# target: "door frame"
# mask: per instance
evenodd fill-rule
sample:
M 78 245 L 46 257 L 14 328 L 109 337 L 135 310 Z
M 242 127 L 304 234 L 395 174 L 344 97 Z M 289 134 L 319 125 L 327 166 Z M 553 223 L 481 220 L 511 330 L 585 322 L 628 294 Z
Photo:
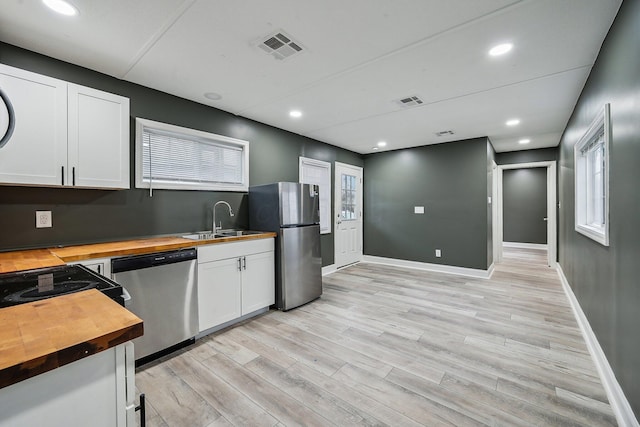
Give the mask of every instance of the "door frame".
M 361 179 L 361 190 L 358 195 L 358 204 L 360 208 L 360 218 L 359 218 L 361 225 L 359 229 L 359 236 L 360 258 L 357 262 L 362 261 L 364 252 L 363 241 L 363 235 L 364 223 L 363 219 L 364 213 L 363 199 L 364 179 L 364 168 L 362 167 L 335 161 L 334 164 L 334 188 L 333 211 L 334 248 L 334 264 L 337 268 L 341 268 L 343 266 L 337 266 L 338 250 L 337 240 L 338 226 L 338 216 L 337 201 L 340 194 L 339 189 L 340 191 L 338 168 L 345 168 L 359 171 Z
M 503 205 L 503 171 L 510 169 L 521 169 L 545 167 L 547 172 L 547 240 L 548 266 L 552 268 L 557 268 L 557 185 L 556 161 L 543 161 L 539 162 L 520 163 L 503 165 L 498 165 L 497 172 L 497 195 L 496 200 L 497 222 L 494 227 L 493 232 L 493 238 L 497 248 L 497 253 L 494 252 L 494 261 L 497 263 L 501 261 L 503 256 L 503 222 L 504 218 Z

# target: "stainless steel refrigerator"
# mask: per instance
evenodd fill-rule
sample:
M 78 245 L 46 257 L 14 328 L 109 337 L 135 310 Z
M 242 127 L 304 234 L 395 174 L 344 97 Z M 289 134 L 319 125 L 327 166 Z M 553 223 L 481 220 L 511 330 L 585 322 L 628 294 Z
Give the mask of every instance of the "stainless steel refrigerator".
M 252 230 L 276 232 L 276 308 L 286 311 L 307 303 L 319 297 L 322 293 L 322 287 L 319 212 L 319 203 L 318 186 L 291 182 L 279 182 L 271 184 L 250 187 L 248 200 L 249 208 L 249 226 Z

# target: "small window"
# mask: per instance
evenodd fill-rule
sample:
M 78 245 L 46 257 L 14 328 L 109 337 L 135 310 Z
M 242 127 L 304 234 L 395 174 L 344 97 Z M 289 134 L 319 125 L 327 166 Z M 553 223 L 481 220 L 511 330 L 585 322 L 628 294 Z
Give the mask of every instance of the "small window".
M 341 174 L 341 202 L 342 206 L 341 219 L 344 221 L 357 220 L 356 210 L 357 211 L 356 199 L 357 185 L 356 176 L 347 174 Z
M 309 158 L 299 157 L 299 183 L 315 184 L 319 186 L 320 222 L 320 234 L 326 234 L 331 233 L 331 163 Z
M 608 192 L 609 162 L 610 117 L 609 104 L 606 104 L 602 113 L 596 117 L 587 131 L 574 147 L 575 167 L 575 230 L 588 237 L 604 245 L 609 247 L 609 196 Z
M 158 122 L 136 118 L 136 188 L 227 191 L 248 191 L 248 166 L 249 142 L 228 137 Z

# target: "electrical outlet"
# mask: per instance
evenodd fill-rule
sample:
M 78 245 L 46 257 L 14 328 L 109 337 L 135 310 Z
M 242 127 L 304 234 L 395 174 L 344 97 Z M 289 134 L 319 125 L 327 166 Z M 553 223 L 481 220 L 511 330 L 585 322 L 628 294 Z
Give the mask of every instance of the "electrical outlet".
M 36 228 L 48 228 L 52 227 L 52 212 L 50 211 L 36 211 Z
M 423 214 L 425 213 L 425 209 L 424 206 L 414 206 L 414 213 L 417 214 Z
M 436 249 L 435 252 L 435 256 L 437 257 L 441 257 L 441 251 L 440 249 Z

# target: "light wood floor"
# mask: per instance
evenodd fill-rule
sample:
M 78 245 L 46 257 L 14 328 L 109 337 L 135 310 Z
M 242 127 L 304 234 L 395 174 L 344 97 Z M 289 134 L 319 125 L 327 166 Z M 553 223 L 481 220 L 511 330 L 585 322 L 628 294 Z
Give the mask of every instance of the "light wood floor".
M 197 341 L 192 347 L 138 370 L 136 377 L 137 388 L 148 397 L 148 426 L 324 426 L 328 425 L 455 426 L 492 425 L 513 426 L 611 426 L 616 424 L 606 396 L 555 271 L 545 267 L 545 251 L 509 249 L 490 280 L 479 279 L 363 263 L 339 271 L 324 278 L 324 294 L 320 300 L 286 313 L 274 311 Z

